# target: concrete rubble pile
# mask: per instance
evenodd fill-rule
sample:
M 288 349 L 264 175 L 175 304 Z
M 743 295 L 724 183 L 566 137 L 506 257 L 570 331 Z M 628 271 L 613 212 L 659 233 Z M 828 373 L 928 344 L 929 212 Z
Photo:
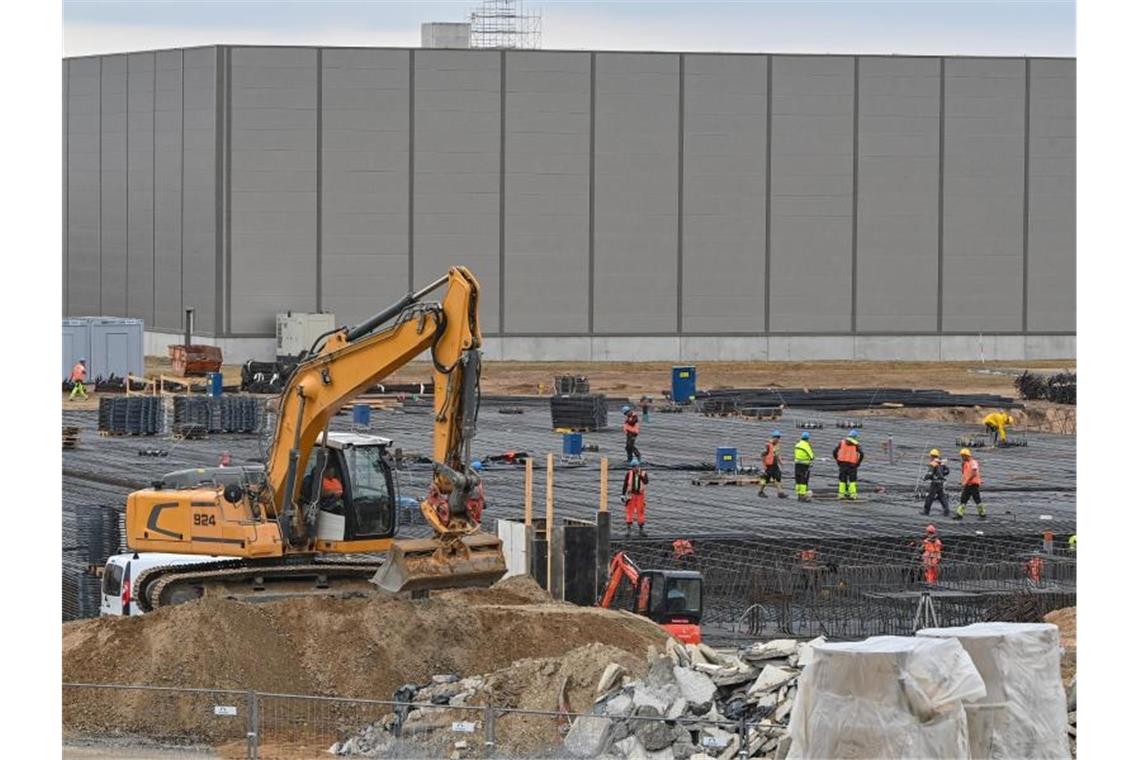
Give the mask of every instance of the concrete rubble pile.
M 796 696 L 801 669 L 812 660 L 814 647 L 824 642 L 822 636 L 808 643 L 786 638 L 752 645 L 738 656 L 720 653 L 704 645 L 684 645 L 669 640 L 665 655 L 649 650 L 649 672 L 643 680 L 629 680 L 618 665 L 608 667 L 597 686 L 599 695 L 589 714 L 577 718 L 564 739 L 564 750 L 576 757 L 628 758 L 632 760 L 666 760 L 670 758 L 704 760 L 741 757 L 740 720 L 749 723 L 746 757 L 783 757 L 789 748 L 786 727 Z

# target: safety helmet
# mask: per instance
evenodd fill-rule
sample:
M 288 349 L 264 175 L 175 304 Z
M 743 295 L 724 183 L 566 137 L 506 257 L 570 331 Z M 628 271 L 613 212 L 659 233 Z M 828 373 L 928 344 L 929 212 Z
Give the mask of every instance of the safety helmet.
M 635 457 L 630 460 L 630 465 L 635 467 L 640 465 L 640 460 L 636 457 Z
M 850 431 L 849 429 L 848 437 L 853 438 L 858 438 L 858 431 L 855 429 L 851 429 Z
M 79 363 L 86 363 L 88 359 L 84 358 L 80 358 L 78 359 Z
M 935 448 L 934 448 L 929 451 L 929 456 L 934 457 L 940 457 L 940 453 L 939 449 Z
M 966 448 L 962 448 L 959 452 L 960 456 L 966 457 L 970 457 L 971 453 L 970 449 Z
M 779 430 L 773 430 L 771 433 L 771 437 L 776 438 L 780 438 L 781 434 Z
M 621 408 L 622 413 L 628 414 L 631 410 L 631 407 L 628 405 L 623 405 Z
M 473 460 L 470 466 L 472 470 L 477 472 L 481 472 L 483 468 L 483 463 L 479 460 Z
M 808 431 L 804 431 L 801 435 L 801 439 L 804 440 L 809 440 L 810 438 L 810 434 Z
M 926 527 L 926 533 L 932 535 L 936 533 L 936 529 L 934 525 L 929 523 Z

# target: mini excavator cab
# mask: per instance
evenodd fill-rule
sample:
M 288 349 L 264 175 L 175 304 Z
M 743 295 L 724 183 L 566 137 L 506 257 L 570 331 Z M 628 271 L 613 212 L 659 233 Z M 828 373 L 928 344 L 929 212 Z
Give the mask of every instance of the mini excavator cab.
M 335 551 L 337 542 L 378 540 L 393 537 L 397 528 L 396 511 L 398 492 L 388 451 L 392 440 L 380 436 L 343 432 L 330 432 L 316 443 L 302 482 L 302 492 L 307 502 L 316 505 L 316 548 L 320 551 Z
M 703 608 L 702 576 L 699 572 L 672 570 L 649 570 L 641 572 L 635 602 L 635 611 L 659 624 L 681 641 L 687 643 L 701 643 L 700 624 Z

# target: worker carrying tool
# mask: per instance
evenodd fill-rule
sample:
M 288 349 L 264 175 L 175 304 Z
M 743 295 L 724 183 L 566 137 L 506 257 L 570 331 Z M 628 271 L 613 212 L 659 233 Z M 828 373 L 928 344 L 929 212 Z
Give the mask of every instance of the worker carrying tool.
M 981 482 L 980 467 L 977 459 L 973 457 L 969 448 L 960 449 L 962 490 L 959 504 L 953 519 L 960 520 L 964 518 L 968 500 L 972 498 L 975 502 L 979 521 L 986 519 L 986 512 L 981 500 L 980 491 Z
M 87 399 L 85 384 L 87 376 L 86 358 L 80 358 L 73 367 L 69 376 L 72 386 L 69 400 L 74 400 L 77 396 L 83 399 Z
M 644 525 L 645 521 L 645 486 L 649 480 L 646 472 L 641 468 L 639 459 L 635 457 L 630 461 L 630 468 L 626 473 L 623 483 L 621 500 L 625 506 L 626 537 L 630 537 L 632 524 L 636 518 L 640 537 L 645 535 Z
M 625 446 L 626 450 L 627 462 L 632 464 L 635 459 L 640 460 L 641 454 L 636 445 L 636 440 L 640 431 L 640 422 L 637 413 L 628 405 L 622 406 L 622 412 L 625 416 L 623 427 L 626 437 L 626 442 Z
M 942 543 L 937 536 L 936 528 L 932 523 L 926 526 L 926 535 L 922 544 L 922 561 L 924 582 L 933 584 L 938 582 L 939 568 L 942 558 Z
M 983 424 L 991 436 L 992 444 L 996 447 L 999 443 L 1004 444 L 1006 441 L 1006 432 L 1007 428 L 1011 428 L 1013 424 L 1013 417 L 1003 410 L 1000 410 L 989 414 L 982 419 Z
M 773 430 L 769 440 L 766 445 L 763 457 L 764 472 L 761 477 L 761 485 L 757 495 L 762 498 L 767 498 L 765 490 L 769 484 L 774 483 L 777 490 L 777 498 L 786 498 L 787 496 L 782 486 L 781 456 L 779 452 L 779 446 L 781 439 L 781 434 L 779 430 Z
M 801 438 L 794 447 L 794 470 L 797 498 L 801 501 L 811 501 L 812 493 L 809 489 L 810 470 L 815 457 L 810 441 L 810 433 L 805 431 L 801 434 Z
M 858 431 L 852 428 L 845 439 L 841 440 L 833 450 L 832 455 L 839 467 L 838 499 L 857 500 L 857 477 L 858 469 L 864 458 L 864 453 L 858 439 Z
M 929 453 L 928 472 L 923 476 L 923 480 L 929 480 L 930 484 L 926 496 L 923 509 L 923 515 L 929 515 L 931 506 L 936 499 L 940 502 L 944 516 L 949 516 L 950 512 L 944 488 L 945 481 L 949 474 L 949 467 L 940 459 L 940 451 L 932 448 Z

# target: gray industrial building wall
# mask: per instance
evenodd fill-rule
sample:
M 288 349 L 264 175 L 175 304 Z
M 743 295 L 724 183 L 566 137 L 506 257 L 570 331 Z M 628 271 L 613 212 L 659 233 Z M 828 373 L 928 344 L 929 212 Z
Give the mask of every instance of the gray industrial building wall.
M 197 333 L 260 354 L 279 310 L 332 310 L 341 324 L 355 322 L 458 263 L 471 267 L 483 284 L 481 317 L 492 358 L 936 358 L 1072 356 L 1075 350 L 1075 61 L 1071 59 L 454 50 L 219 46 L 66 59 L 64 63 L 64 314 L 140 317 L 151 331 L 176 333 L 185 307 L 196 308 Z

